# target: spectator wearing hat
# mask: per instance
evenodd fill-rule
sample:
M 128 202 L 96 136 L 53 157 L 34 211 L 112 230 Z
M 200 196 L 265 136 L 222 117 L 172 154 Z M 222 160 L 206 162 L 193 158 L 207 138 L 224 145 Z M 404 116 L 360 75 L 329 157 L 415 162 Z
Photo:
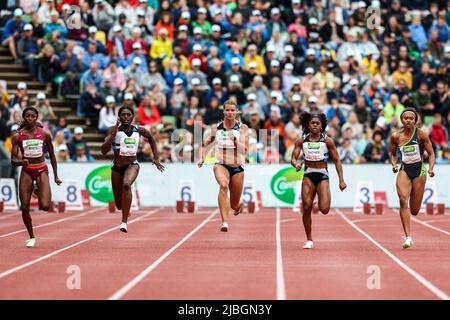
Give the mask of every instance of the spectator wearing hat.
M 46 96 L 47 95 L 43 92 L 39 92 L 36 97 L 36 101 L 34 107 L 38 110 L 39 114 L 39 119 L 37 120 L 41 121 L 44 126 L 48 128 L 49 126 L 50 121 L 56 120 L 57 118 L 51 106 L 49 101 Z
M 231 60 L 234 58 L 238 58 L 240 61 L 240 66 L 243 67 L 245 63 L 242 55 L 241 52 L 240 44 L 236 41 L 232 41 L 230 46 L 230 50 L 225 54 L 225 60 L 224 67 L 225 71 L 229 71 L 231 68 Z
M 212 80 L 212 84 L 211 89 L 207 92 L 206 99 L 206 103 L 209 104 L 209 103 L 212 98 L 212 97 L 216 97 L 219 101 L 221 105 L 228 99 L 228 95 L 223 83 L 221 79 L 217 77 Z
M 180 47 L 181 51 L 181 54 L 187 57 L 190 51 L 189 44 L 188 26 L 183 24 L 178 27 L 178 31 L 176 37 L 173 42 L 173 47 Z
M 217 59 L 219 58 L 214 58 L 211 63 L 212 63 L 212 67 L 210 67 L 207 75 L 208 81 L 209 84 L 212 85 L 212 80 L 215 78 L 219 78 L 226 87 L 227 83 L 227 80 L 226 73 L 223 72 L 223 60 Z
M 95 24 L 101 31 L 108 32 L 109 28 L 110 30 L 114 24 L 115 14 L 114 10 L 110 4 L 105 0 L 95 0 L 94 3 L 95 3 L 94 7 L 92 11 L 93 17 Z
M 287 32 L 287 28 L 286 24 L 281 18 L 281 12 L 280 8 L 276 7 L 272 7 L 270 11 L 270 19 L 266 24 L 266 28 L 265 28 L 263 33 L 265 38 L 269 39 L 273 37 L 273 31 L 275 30 L 281 34 L 283 34 Z
M 202 63 L 202 62 L 199 58 L 195 58 L 191 60 L 191 70 L 189 70 L 186 74 L 186 78 L 188 85 L 188 87 L 189 91 L 192 85 L 192 80 L 195 78 L 199 80 L 200 81 L 198 85 L 199 85 L 202 90 L 207 90 L 210 88 L 209 87 L 206 74 L 200 70 Z
M 172 47 L 172 42 L 170 38 L 168 36 L 168 30 L 165 28 L 160 28 L 158 29 L 159 33 L 158 36 L 154 41 L 151 47 L 150 54 L 151 58 L 155 59 L 156 60 L 162 60 L 166 57 L 168 56 L 172 56 L 173 52 Z
M 107 45 L 107 52 L 109 55 L 112 51 L 114 46 L 115 48 L 116 46 L 118 54 L 121 58 L 125 58 L 126 54 L 125 47 L 125 38 L 122 33 L 123 28 L 119 25 L 115 25 L 112 29 L 112 34 L 109 38 Z
M 91 42 L 95 42 L 97 44 L 96 48 L 96 52 L 104 55 L 107 53 L 107 49 L 103 44 L 102 42 L 95 38 L 98 31 L 97 27 L 93 26 L 90 26 L 88 30 L 88 36 L 83 42 L 83 47 L 87 52 L 88 48 L 88 47 Z
M 14 17 L 9 19 L 5 24 L 2 36 L 1 41 L 3 47 L 8 47 L 11 54 L 16 61 L 16 63 L 20 63 L 19 57 L 16 50 L 16 44 L 22 31 L 23 27 L 25 23 L 22 18 L 23 14 L 22 9 L 18 8 L 14 10 Z
M 148 72 L 148 69 L 146 61 L 147 61 L 147 58 L 143 53 L 141 45 L 138 41 L 132 45 L 132 49 L 133 49 L 132 53 L 127 56 L 127 60 L 128 66 L 132 64 L 134 60 L 137 56 L 139 58 L 141 62 L 138 67 L 140 71 L 144 74 Z
M 281 80 L 282 75 L 282 71 L 280 67 L 281 65 L 279 61 L 274 59 L 270 63 L 268 71 L 263 75 L 264 83 L 267 87 L 270 87 L 271 82 L 274 77 L 280 78 Z
M 127 82 L 131 79 L 135 80 L 136 85 L 136 89 L 141 93 L 142 93 L 144 88 L 146 85 L 144 81 L 145 79 L 145 74 L 142 70 L 141 65 L 145 63 L 141 58 L 137 57 L 135 57 L 132 62 L 124 71 L 124 75 Z
M 224 39 L 222 37 L 222 29 L 220 25 L 215 23 L 212 27 L 212 34 L 207 44 L 209 49 L 213 46 L 217 46 L 218 50 L 219 57 L 224 58 L 226 53 L 228 50 L 228 48 L 226 44 Z
M 116 100 L 114 96 L 110 95 L 106 96 L 105 100 L 106 104 L 100 109 L 99 116 L 98 128 L 100 132 L 105 133 L 106 133 L 109 128 L 114 126 L 117 120 L 117 109 Z
M 229 98 L 234 97 L 234 98 L 237 103 L 239 110 L 242 106 L 246 101 L 246 96 L 244 93 L 242 84 L 238 75 L 231 75 L 228 86 L 228 94 Z
M 187 96 L 185 90 L 183 86 L 185 80 L 182 78 L 175 78 L 173 82 L 173 87 L 171 91 L 168 96 L 168 100 L 170 107 L 172 115 L 176 116 L 177 118 L 182 112 L 184 107 L 187 105 L 188 101 Z
M 133 46 L 135 43 L 139 43 L 141 45 L 141 49 L 144 56 L 148 56 L 149 55 L 149 51 L 147 43 L 146 43 L 142 37 L 142 32 L 140 28 L 135 26 L 132 30 L 132 34 L 131 38 L 127 38 L 126 42 L 125 43 L 125 52 L 127 56 L 133 52 Z
M 203 7 L 201 7 L 197 9 L 197 20 L 192 22 L 192 27 L 194 28 L 198 27 L 201 28 L 202 32 L 203 35 L 207 35 L 208 36 L 212 34 L 211 24 L 207 19 L 207 9 Z
M 59 14 L 56 10 L 52 10 L 50 18 L 50 22 L 46 23 L 45 28 L 45 37 L 49 38 L 54 31 L 58 31 L 62 39 L 66 39 L 68 34 L 68 30 L 65 25 L 63 21 L 59 18 Z
M 259 116 L 260 120 L 265 120 L 265 114 L 262 107 L 257 103 L 256 98 L 256 94 L 252 93 L 249 93 L 246 97 L 247 103 L 242 106 L 242 117 L 243 117 L 245 121 L 249 122 L 250 120 L 251 115 L 255 112 L 260 115 Z
M 68 148 L 66 144 L 62 144 L 57 148 L 55 148 L 56 154 L 56 160 L 59 162 L 67 162 L 71 161 Z
M 77 127 L 74 129 L 74 133 L 72 139 L 67 145 L 69 150 L 69 154 L 72 161 L 77 161 L 77 159 L 80 160 L 80 156 L 85 156 L 88 161 L 92 161 L 93 157 L 91 156 L 89 148 L 84 138 L 84 131 L 82 127 Z M 80 152 L 82 151 L 78 151 L 78 157 L 77 154 L 77 150 L 79 149 L 83 149 L 83 153 Z
M 20 58 L 23 64 L 28 66 L 29 73 L 33 80 L 36 80 L 36 69 L 34 57 L 39 53 L 39 48 L 43 41 L 42 39 L 37 39 L 33 34 L 33 28 L 31 24 L 26 24 L 23 29 L 23 33 L 18 40 L 17 45 L 17 50 L 18 58 Z
M 265 66 L 263 57 L 257 53 L 257 47 L 255 44 L 251 44 L 247 47 L 247 51 L 244 57 L 245 67 L 246 70 L 248 70 L 250 65 L 250 63 L 252 63 L 256 64 L 256 73 L 260 75 L 264 75 L 267 71 Z M 231 64 L 238 62 L 238 58 L 236 57 L 232 59 Z

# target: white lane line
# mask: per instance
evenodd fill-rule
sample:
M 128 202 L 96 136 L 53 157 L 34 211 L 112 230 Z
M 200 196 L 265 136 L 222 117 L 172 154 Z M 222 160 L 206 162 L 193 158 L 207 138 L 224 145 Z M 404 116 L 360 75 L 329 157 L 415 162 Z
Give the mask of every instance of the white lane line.
M 355 229 L 366 237 L 370 241 L 387 255 L 395 262 L 413 277 L 420 283 L 438 297 L 443 300 L 450 300 L 450 298 L 445 292 L 438 288 L 433 284 L 411 268 L 401 260 L 380 244 L 364 231 L 356 225 L 348 218 L 346 216 L 341 210 L 336 208 L 336 212 L 349 224 Z
M 276 209 L 276 272 L 277 294 L 277 300 L 286 300 L 286 294 L 284 274 L 283 268 L 282 253 L 281 246 L 280 223 L 280 209 L 278 206 Z
M 62 248 L 58 250 L 52 252 L 46 255 L 13 268 L 7 270 L 1 273 L 0 274 L 0 279 L 33 265 L 72 248 L 94 239 L 115 230 L 118 230 L 118 227 L 113 227 L 109 229 L 85 239 L 68 246 Z M 128 225 L 143 219 L 146 217 L 156 213 L 163 208 L 157 208 L 139 217 L 128 222 Z
M 155 261 L 151 264 L 138 275 L 110 296 L 107 300 L 118 300 L 122 298 L 126 294 L 138 284 L 156 268 L 160 264 L 168 257 L 185 242 L 208 222 L 219 212 L 219 209 L 216 209 L 196 227 L 190 232 L 181 240 L 167 251 Z
M 412 220 L 423 225 L 424 226 L 434 230 L 450 236 L 450 232 L 444 230 L 429 224 L 432 221 L 422 221 L 414 217 L 411 217 Z
M 446 235 L 450 235 L 450 232 L 444 230 L 429 224 L 430 223 L 438 221 L 443 221 L 441 220 L 433 220 L 423 221 L 419 219 L 418 219 L 411 215 L 411 220 L 412 220 L 423 225 L 424 226 L 439 232 L 446 234 Z M 398 209 L 394 209 L 393 211 L 399 213 L 399 211 Z
M 92 213 L 101 210 L 105 208 L 94 208 L 96 209 L 91 209 L 87 211 L 73 216 L 60 219 L 50 222 L 34 226 L 33 225 L 33 229 L 37 229 L 43 227 L 48 226 L 66 221 L 71 220 L 75 218 L 84 216 L 90 213 Z M 23 229 L 12 232 L 6 234 L 0 235 L 0 238 L 2 238 L 10 236 L 19 233 L 28 231 L 25 228 Z

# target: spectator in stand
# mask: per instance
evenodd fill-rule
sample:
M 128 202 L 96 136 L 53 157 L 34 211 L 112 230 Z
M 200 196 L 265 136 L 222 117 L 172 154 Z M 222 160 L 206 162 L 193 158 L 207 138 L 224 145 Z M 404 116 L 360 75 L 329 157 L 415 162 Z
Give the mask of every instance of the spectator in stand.
M 99 114 L 100 109 L 102 108 L 103 102 L 102 98 L 97 94 L 94 83 L 89 82 L 86 86 L 86 91 L 82 93 L 80 97 L 78 115 L 86 118 L 86 125 L 89 126 L 92 124 L 92 121 L 97 121 Z
M 358 160 L 358 155 L 355 149 L 352 145 L 350 139 L 346 138 L 345 140 L 344 138 L 342 145 L 337 148 L 337 151 L 342 163 L 347 164 L 356 163 L 354 162 Z
M 59 162 L 67 162 L 71 161 L 69 154 L 68 148 L 66 144 L 62 144 L 57 148 L 55 148 L 56 154 L 56 160 Z
M 105 133 L 106 133 L 109 128 L 114 126 L 117 120 L 117 111 L 116 100 L 114 96 L 110 95 L 107 95 L 105 101 L 106 101 L 106 105 L 101 108 L 99 114 L 99 119 L 98 128 L 100 132 Z
M 23 17 L 23 13 L 22 9 L 18 8 L 14 10 L 14 17 L 10 19 L 6 22 L 1 40 L 3 47 L 8 47 L 9 50 L 14 59 L 16 64 L 21 63 L 19 55 L 17 54 L 16 45 L 19 39 L 20 35 L 23 30 L 25 23 L 22 18 Z
M 374 163 L 387 163 L 389 160 L 389 152 L 387 148 L 386 142 L 384 140 L 384 135 L 382 131 L 375 131 L 372 136 L 372 141 L 368 143 L 361 158 L 360 157 L 361 162 Z
M 161 117 L 157 107 L 152 98 L 148 95 L 145 95 L 141 103 L 138 108 L 138 113 L 137 113 L 139 124 L 149 129 L 151 126 L 161 124 Z
M 430 139 L 434 145 L 435 147 L 435 154 L 438 151 L 447 147 L 449 139 L 449 133 L 443 124 L 443 120 L 441 114 L 437 113 L 436 113 L 434 117 L 434 121 L 431 126 Z
M 84 131 L 82 127 L 76 127 L 74 130 L 74 134 L 72 140 L 70 141 L 68 145 L 70 157 L 73 161 L 93 161 L 93 157 L 91 156 L 89 148 L 87 143 L 84 138 L 83 133 L 84 135 Z M 78 150 L 83 148 L 83 151 Z

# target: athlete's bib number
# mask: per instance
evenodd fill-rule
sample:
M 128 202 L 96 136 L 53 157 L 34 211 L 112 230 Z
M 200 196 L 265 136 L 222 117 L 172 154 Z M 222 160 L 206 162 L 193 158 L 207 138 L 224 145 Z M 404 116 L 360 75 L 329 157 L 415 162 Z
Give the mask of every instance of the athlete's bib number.
M 27 139 L 29 140 L 24 140 L 22 145 L 24 150 L 24 155 L 22 155 L 26 158 L 38 158 L 42 157 L 43 153 L 42 151 L 43 149 L 43 142 L 42 140 L 32 139 Z
M 230 137 L 228 131 L 220 130 L 222 131 L 219 131 L 217 136 L 218 138 L 218 147 L 222 149 L 228 149 L 233 148 L 235 147 L 234 142 Z
M 132 137 L 126 137 L 121 140 L 120 147 L 120 155 L 123 156 L 134 156 L 137 154 L 138 148 L 138 142 L 136 138 Z

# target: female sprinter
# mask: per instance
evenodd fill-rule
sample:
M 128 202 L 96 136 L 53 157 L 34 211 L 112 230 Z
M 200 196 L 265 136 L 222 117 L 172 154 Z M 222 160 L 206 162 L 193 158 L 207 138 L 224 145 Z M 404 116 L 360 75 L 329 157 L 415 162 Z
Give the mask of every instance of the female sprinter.
M 297 172 L 301 170 L 303 162 L 305 163 L 305 171 L 302 183 L 302 189 L 301 193 L 303 212 L 303 222 L 307 237 L 307 240 L 302 248 L 307 249 L 311 249 L 314 247 L 311 228 L 312 223 L 311 214 L 313 203 L 316 193 L 318 194 L 319 209 L 323 214 L 327 214 L 330 209 L 331 199 L 329 185 L 329 178 L 327 166 L 328 157 L 331 156 L 336 168 L 339 178 L 339 187 L 342 192 L 347 186 L 344 181 L 342 165 L 333 140 L 324 134 L 327 123 L 326 114 L 310 114 L 305 112 L 302 115 L 301 121 L 304 132 L 304 136 L 297 139 L 295 145 L 291 160 L 291 164 L 295 167 Z M 297 162 L 299 156 L 301 151 L 303 152 L 303 161 Z
M 134 117 L 134 112 L 131 107 L 123 106 L 118 110 L 118 118 L 114 127 L 110 128 L 101 149 L 102 154 L 106 155 L 112 147 L 114 156 L 111 174 L 112 185 L 116 208 L 122 211 L 122 222 L 118 230 L 124 232 L 128 232 L 127 223 L 130 211 L 132 200 L 132 196 L 131 187 L 138 175 L 140 166 L 137 161 L 137 153 L 140 139 L 140 135 L 148 139 L 154 156 L 153 162 L 159 171 L 164 172 L 164 166 L 159 162 L 157 149 L 155 141 L 153 137 L 149 131 L 142 127 L 137 127 L 132 124 Z
M 211 136 L 205 144 L 204 149 L 199 150 L 200 156 L 198 163 L 199 169 L 203 165 L 205 158 L 213 146 L 215 146 L 215 156 L 217 160 L 213 170 L 217 182 L 220 188 L 218 196 L 218 202 L 222 220 L 220 231 L 226 232 L 229 230 L 228 219 L 229 206 L 234 210 L 234 216 L 242 212 L 243 204 L 241 198 L 244 182 L 244 169 L 242 165 L 245 161 L 245 156 L 249 146 L 248 139 L 248 127 L 235 119 L 239 111 L 236 102 L 230 99 L 224 103 L 223 107 L 225 120 L 217 124 L 217 128 L 212 130 Z M 230 199 L 228 199 L 228 191 L 230 191 Z
M 421 207 L 426 180 L 426 169 L 423 163 L 423 153 L 424 147 L 429 156 L 429 168 L 428 173 L 430 177 L 434 176 L 433 170 L 435 162 L 435 157 L 431 142 L 427 134 L 416 126 L 418 119 L 418 114 L 414 108 L 406 108 L 401 114 L 402 129 L 392 134 L 390 139 L 391 149 L 391 157 L 392 169 L 394 173 L 398 173 L 396 185 L 400 203 L 400 215 L 405 235 L 405 240 L 403 246 L 406 249 L 411 247 L 413 243 L 410 231 L 410 217 L 409 212 L 413 215 L 417 215 Z M 397 164 L 397 150 L 400 149 L 402 163 L 399 171 Z
M 57 169 L 57 163 L 53 147 L 51 134 L 43 129 L 37 122 L 39 114 L 36 108 L 28 107 L 23 110 L 22 114 L 23 122 L 20 126 L 18 131 L 12 138 L 12 149 L 11 164 L 14 166 L 22 166 L 19 182 L 19 196 L 21 205 L 22 217 L 30 237 L 26 242 L 26 247 L 34 247 L 36 243 L 36 239 L 34 235 L 30 210 L 30 201 L 34 188 L 34 182 L 36 181 L 38 188 L 37 195 L 40 209 L 45 211 L 49 210 L 51 199 L 51 192 L 48 174 L 48 168 L 45 162 L 44 151 L 45 144 L 50 156 L 50 161 L 53 169 L 54 181 L 58 186 L 63 182 L 58 178 Z

